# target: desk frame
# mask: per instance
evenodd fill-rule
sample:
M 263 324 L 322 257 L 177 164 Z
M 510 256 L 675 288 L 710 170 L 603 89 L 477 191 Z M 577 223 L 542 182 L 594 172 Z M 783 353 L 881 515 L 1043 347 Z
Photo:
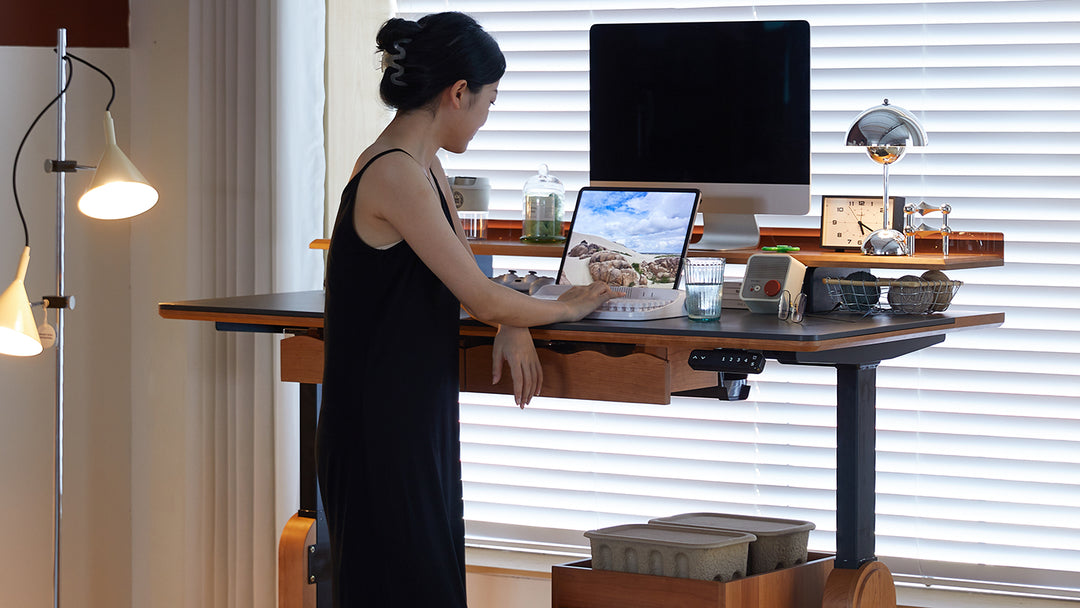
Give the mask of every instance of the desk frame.
M 763 351 L 766 357 L 787 364 L 835 367 L 837 378 L 837 523 L 835 568 L 829 578 L 823 605 L 827 608 L 855 606 L 895 607 L 895 592 L 889 572 L 874 556 L 876 397 L 876 370 L 879 363 L 942 342 L 950 330 L 997 326 L 1005 320 L 1002 313 L 951 313 L 921 316 L 889 315 L 842 320 L 851 326 L 832 326 L 825 332 L 826 322 L 809 318 L 801 325 L 778 325 L 774 318 L 731 310 L 717 323 L 696 324 L 684 319 L 639 322 L 584 321 L 534 328 L 533 339 L 709 348 L 738 348 Z M 256 331 L 299 334 L 282 342 L 283 381 L 299 380 L 301 439 L 300 509 L 282 536 L 282 552 L 287 539 L 304 542 L 301 546 L 309 555 L 305 578 L 318 590 L 283 587 L 279 607 L 329 606 L 329 583 L 318 571 L 326 563 L 325 529 L 315 475 L 314 440 L 321 387 L 322 292 L 302 292 L 160 304 L 159 313 L 163 318 L 210 321 L 221 331 Z M 493 337 L 496 329 L 463 318 L 461 336 Z M 279 567 L 298 568 L 296 557 L 279 553 Z M 820 317 L 838 323 L 839 317 Z

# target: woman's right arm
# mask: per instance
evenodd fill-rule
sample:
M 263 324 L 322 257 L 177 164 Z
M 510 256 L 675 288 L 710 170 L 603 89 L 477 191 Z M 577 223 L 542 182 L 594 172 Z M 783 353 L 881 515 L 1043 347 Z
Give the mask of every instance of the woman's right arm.
M 491 281 L 478 267 L 470 250 L 463 245 L 444 215 L 439 198 L 419 165 L 405 154 L 393 154 L 383 158 L 369 168 L 362 181 L 362 193 L 368 214 L 377 221 L 383 221 L 393 227 L 427 266 L 431 269 L 477 319 L 492 325 L 504 324 L 523 327 L 578 320 L 615 295 L 605 284 L 599 283 L 572 289 L 556 302 L 533 298 Z

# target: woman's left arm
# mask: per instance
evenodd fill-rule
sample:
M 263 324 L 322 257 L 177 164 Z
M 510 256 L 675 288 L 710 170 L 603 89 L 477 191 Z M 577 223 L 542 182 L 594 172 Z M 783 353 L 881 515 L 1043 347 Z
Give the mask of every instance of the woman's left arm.
M 501 380 L 504 361 L 509 366 L 514 388 L 515 402 L 523 409 L 533 397 L 539 395 L 542 387 L 543 371 L 528 328 L 511 326 L 503 324 L 499 326 L 493 347 L 492 384 L 496 384 Z M 436 176 L 440 176 L 440 186 L 449 200 L 453 200 L 453 191 L 437 156 L 433 162 L 433 169 Z M 454 205 L 448 205 L 453 222 L 455 232 L 464 247 L 471 253 L 471 247 L 465 234 Z
M 513 382 L 515 402 L 523 409 L 534 396 L 538 396 L 542 388 L 543 371 L 528 328 L 501 325 L 496 335 L 493 347 L 492 362 L 492 383 L 496 384 L 501 380 L 504 361 L 509 368 Z

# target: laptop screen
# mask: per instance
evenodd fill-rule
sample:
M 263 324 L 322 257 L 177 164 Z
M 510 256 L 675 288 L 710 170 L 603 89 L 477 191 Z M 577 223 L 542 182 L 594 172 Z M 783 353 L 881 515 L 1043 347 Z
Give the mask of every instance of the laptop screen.
M 687 249 L 701 192 L 693 189 L 629 189 L 584 187 L 579 192 L 557 280 L 558 284 L 585 285 L 599 280 L 618 287 L 676 288 L 681 272 L 681 261 Z

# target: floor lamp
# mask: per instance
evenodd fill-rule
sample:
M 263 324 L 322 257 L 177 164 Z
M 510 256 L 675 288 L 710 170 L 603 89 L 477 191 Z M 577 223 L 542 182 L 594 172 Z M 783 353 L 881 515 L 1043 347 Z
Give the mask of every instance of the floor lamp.
M 74 297 L 65 295 L 65 174 L 85 169 L 95 169 L 95 175 L 78 203 L 78 209 L 88 216 L 101 219 L 118 219 L 134 216 L 150 208 L 157 202 L 158 194 L 117 146 L 110 110 L 112 97 L 106 107 L 104 123 L 106 143 L 104 151 L 96 167 L 80 165 L 75 161 L 66 159 L 66 93 L 73 71 L 72 59 L 91 68 L 109 80 L 115 98 L 115 86 L 107 74 L 95 66 L 67 52 L 67 35 L 65 27 L 57 31 L 57 95 L 34 120 L 20 144 L 15 157 L 12 180 L 16 205 L 23 227 L 25 243 L 14 282 L 0 295 L 0 354 L 19 356 L 35 356 L 51 345 L 55 347 L 56 359 L 54 462 L 54 538 L 53 606 L 59 608 L 61 531 L 63 484 L 64 341 L 64 312 L 74 307 Z M 46 310 L 46 323 L 36 326 L 25 286 L 25 276 L 29 261 L 29 233 L 17 191 L 17 173 L 19 154 L 34 126 L 54 104 L 57 105 L 57 158 L 45 161 L 46 171 L 56 174 L 56 296 L 43 296 L 41 304 Z M 48 326 L 48 309 L 56 310 L 55 327 Z

